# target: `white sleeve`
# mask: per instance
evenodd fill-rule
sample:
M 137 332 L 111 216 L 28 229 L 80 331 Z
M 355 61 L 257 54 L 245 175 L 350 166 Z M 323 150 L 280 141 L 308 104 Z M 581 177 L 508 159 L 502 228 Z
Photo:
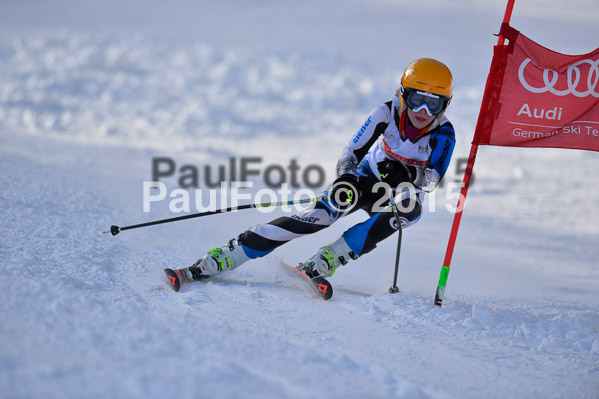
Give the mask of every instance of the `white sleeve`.
M 359 130 L 354 135 L 344 149 L 337 163 L 337 172 L 338 176 L 345 174 L 355 174 L 358 165 L 388 125 L 391 119 L 390 102 L 377 107 L 373 110 Z

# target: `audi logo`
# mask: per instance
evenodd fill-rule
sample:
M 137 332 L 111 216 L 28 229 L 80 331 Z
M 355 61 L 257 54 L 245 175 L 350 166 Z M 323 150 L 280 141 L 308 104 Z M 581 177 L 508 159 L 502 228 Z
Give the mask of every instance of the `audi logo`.
M 557 96 L 563 96 L 571 94 L 577 97 L 586 97 L 590 95 L 599 98 L 599 92 L 594 90 L 598 88 L 599 78 L 599 60 L 595 60 L 587 59 L 579 61 L 569 66 L 566 71 L 567 79 L 567 89 L 563 90 L 559 90 L 555 88 L 557 82 L 560 74 L 556 70 L 546 69 L 543 70 L 543 79 L 544 87 L 533 87 L 525 80 L 524 71 L 527 65 L 532 62 L 530 58 L 526 58 L 521 64 L 518 71 L 518 76 L 520 81 L 524 88 L 533 93 L 544 93 L 548 91 Z M 578 91 L 582 73 L 578 66 L 583 64 L 589 64 L 590 66 L 586 82 L 586 91 Z

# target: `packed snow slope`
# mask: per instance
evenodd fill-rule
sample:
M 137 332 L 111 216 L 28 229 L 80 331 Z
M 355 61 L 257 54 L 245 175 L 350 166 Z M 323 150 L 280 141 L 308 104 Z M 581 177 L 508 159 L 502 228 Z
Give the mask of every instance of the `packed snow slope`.
M 447 207 L 456 206 L 450 184 L 460 181 L 478 111 L 495 36 L 504 11 L 504 1 L 311 1 L 138 2 L 33 1 L 0 4 L 0 261 L 0 397 L 9 398 L 597 398 L 599 390 L 599 205 L 598 154 L 579 151 L 480 147 L 473 182 L 458 239 L 443 308 L 431 307 L 453 216 Z M 123 232 L 116 237 L 103 233 L 113 224 L 122 226 L 180 215 L 171 211 L 168 197 L 143 213 L 143 182 L 152 179 L 152 158 L 165 157 L 199 169 L 201 191 L 188 190 L 192 200 L 210 198 L 204 175 L 209 166 L 214 180 L 220 165 L 229 172 L 230 159 L 261 157 L 250 194 L 265 187 L 264 174 L 269 165 L 287 167 L 294 158 L 301 172 L 313 164 L 323 168 L 330 183 L 338 155 L 372 108 L 390 99 L 408 62 L 421 56 L 433 56 L 449 64 L 456 78 L 454 99 L 447 113 L 456 127 L 458 143 L 445 183 L 426 203 L 422 221 L 404 232 L 399 279 L 400 294 L 390 296 L 396 239 L 387 239 L 373 252 L 337 271 L 331 280 L 336 292 L 329 302 L 320 301 L 287 276 L 279 262 L 300 262 L 366 216 L 356 212 L 321 233 L 293 241 L 268 256 L 207 282 L 195 283 L 174 294 L 161 269 L 190 265 L 208 249 L 223 244 L 248 227 L 284 214 L 280 208 L 268 214 L 253 209 Z M 558 1 L 517 2 L 512 25 L 540 43 L 563 53 L 585 53 L 597 47 L 599 8 L 594 1 L 577 0 L 564 7 Z M 163 180 L 170 192 L 179 188 L 179 174 Z

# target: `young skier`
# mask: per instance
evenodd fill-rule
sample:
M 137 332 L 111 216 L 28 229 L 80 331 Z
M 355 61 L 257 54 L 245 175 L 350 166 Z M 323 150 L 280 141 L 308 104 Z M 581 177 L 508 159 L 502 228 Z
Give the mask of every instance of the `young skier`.
M 210 250 L 191 267 L 177 270 L 177 275 L 182 282 L 201 280 L 239 266 L 249 260 L 264 256 L 292 239 L 317 232 L 333 224 L 338 218 L 360 209 L 365 210 L 370 218 L 346 230 L 339 238 L 321 248 L 310 258 L 297 267 L 311 277 L 332 275 L 336 268 L 373 250 L 377 243 L 393 234 L 398 228 L 396 219 L 389 205 L 389 187 L 395 189 L 402 183 L 412 183 L 414 189 L 394 193 L 403 195 L 399 209 L 402 227 L 407 227 L 419 221 L 422 210 L 421 201 L 424 193 L 434 190 L 448 168 L 455 143 L 454 127 L 443 114 L 452 97 L 453 79 L 447 65 L 433 59 L 424 58 L 416 60 L 409 65 L 402 76 L 401 85 L 392 100 L 374 109 L 343 151 L 337 165 L 337 178 L 331 187 L 322 194 L 312 207 L 297 214 L 278 218 L 268 223 L 251 227 L 222 247 Z

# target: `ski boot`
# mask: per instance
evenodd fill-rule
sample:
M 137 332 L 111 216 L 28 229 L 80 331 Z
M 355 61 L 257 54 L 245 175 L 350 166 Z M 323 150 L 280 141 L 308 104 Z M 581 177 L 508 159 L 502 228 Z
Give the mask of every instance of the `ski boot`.
M 348 246 L 342 235 L 336 240 L 319 249 L 318 252 L 307 261 L 299 264 L 298 269 L 311 278 L 318 277 L 327 277 L 332 276 L 337 268 L 342 265 L 346 265 L 350 259 L 357 259 L 358 257 Z
M 245 253 L 241 245 L 237 239 L 231 239 L 225 246 L 214 248 L 206 253 L 205 255 L 191 266 L 186 268 L 174 270 L 169 268 L 164 270 L 167 275 L 173 289 L 177 292 L 182 284 L 198 281 L 209 278 L 226 270 L 232 270 L 240 265 L 250 259 Z

